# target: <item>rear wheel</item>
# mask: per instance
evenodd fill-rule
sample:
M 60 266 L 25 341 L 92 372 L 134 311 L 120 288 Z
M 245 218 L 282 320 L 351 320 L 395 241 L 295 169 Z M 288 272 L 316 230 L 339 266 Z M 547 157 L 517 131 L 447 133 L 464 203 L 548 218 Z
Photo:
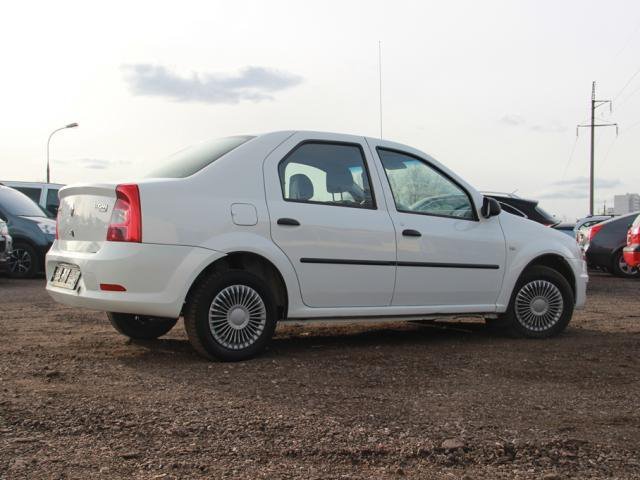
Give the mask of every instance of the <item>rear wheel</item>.
M 169 332 L 177 323 L 177 319 L 147 316 L 131 314 L 115 313 L 108 312 L 107 315 L 113 327 L 120 333 L 132 339 L 141 340 L 148 340 L 155 339 Z
M 246 359 L 256 355 L 264 350 L 273 336 L 277 320 L 277 312 L 274 296 L 268 284 L 261 278 L 251 273 L 239 269 L 220 272 L 214 272 L 196 288 L 189 300 L 184 318 L 185 327 L 189 340 L 198 353 L 209 359 L 215 358 L 224 361 L 237 361 Z
M 623 251 L 619 249 L 613 256 L 612 260 L 611 271 L 614 275 L 625 278 L 635 278 L 639 277 L 640 273 L 638 268 L 629 266 L 624 259 Z
M 492 320 L 489 324 L 492 328 L 501 328 L 514 336 L 533 338 L 547 338 L 558 334 L 564 330 L 570 321 L 572 316 L 575 302 L 573 291 L 565 278 L 555 270 L 542 266 L 533 266 L 523 273 L 517 283 L 511 298 L 507 311 L 496 320 Z
M 10 276 L 16 278 L 33 278 L 39 271 L 39 262 L 34 248 L 28 244 L 19 242 L 14 244 L 13 249 L 8 260 L 8 271 Z

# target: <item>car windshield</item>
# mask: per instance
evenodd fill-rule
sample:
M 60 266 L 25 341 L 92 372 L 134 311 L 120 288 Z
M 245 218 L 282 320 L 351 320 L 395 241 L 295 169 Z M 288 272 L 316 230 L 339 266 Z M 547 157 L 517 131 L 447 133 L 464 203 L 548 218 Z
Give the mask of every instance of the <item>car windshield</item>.
M 27 196 L 20 192 L 11 188 L 5 187 L 0 187 L 0 206 L 9 214 L 17 216 L 45 217 L 47 216 L 41 208 Z
M 255 137 L 249 136 L 232 136 L 206 141 L 200 143 L 181 150 L 173 154 L 166 159 L 161 166 L 151 171 L 146 177 L 151 178 L 184 178 L 194 174 L 221 157 L 246 142 Z

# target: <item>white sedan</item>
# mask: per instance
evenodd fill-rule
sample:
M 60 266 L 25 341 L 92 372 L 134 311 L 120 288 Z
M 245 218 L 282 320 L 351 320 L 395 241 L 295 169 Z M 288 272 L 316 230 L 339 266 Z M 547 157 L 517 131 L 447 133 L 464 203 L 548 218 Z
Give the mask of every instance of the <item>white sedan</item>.
M 73 185 L 61 189 L 57 239 L 46 257 L 47 290 L 55 300 L 70 305 L 106 311 L 115 329 L 132 338 L 154 339 L 168 332 L 182 315 L 188 336 L 196 351 L 209 358 L 240 360 L 259 353 L 269 344 L 277 322 L 330 320 L 411 320 L 462 313 L 483 315 L 492 324 L 524 337 L 548 337 L 565 330 L 575 308 L 583 306 L 588 275 L 576 242 L 564 234 L 512 215 L 500 215 L 499 203 L 484 196 L 431 156 L 405 145 L 367 137 L 318 132 L 284 131 L 254 136 L 236 136 L 208 141 L 177 153 L 145 178 L 126 183 Z

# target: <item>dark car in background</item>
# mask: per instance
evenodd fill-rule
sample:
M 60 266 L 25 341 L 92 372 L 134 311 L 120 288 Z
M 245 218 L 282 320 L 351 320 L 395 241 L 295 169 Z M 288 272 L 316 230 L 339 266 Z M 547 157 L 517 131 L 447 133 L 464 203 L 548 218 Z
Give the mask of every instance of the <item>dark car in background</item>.
M 627 244 L 627 234 L 640 212 L 636 212 L 595 224 L 586 230 L 585 234 L 580 237 L 579 243 L 584 252 L 588 266 L 592 268 L 596 268 L 610 272 L 617 276 L 629 278 L 639 277 L 638 269 L 627 264 L 622 251 Z
M 12 239 L 8 232 L 8 228 L 7 223 L 0 219 L 0 272 L 6 271 L 8 263 L 9 257 L 12 251 Z
M 553 226 L 560 222 L 539 206 L 539 202 L 535 200 L 524 199 L 514 194 L 499 193 L 491 192 L 483 192 L 485 196 L 492 198 L 498 201 L 503 211 L 515 215 L 526 218 L 546 226 Z
M 32 277 L 42 272 L 44 267 L 44 259 L 55 238 L 56 228 L 56 222 L 47 216 L 44 210 L 28 197 L 14 189 L 0 185 L 0 218 L 7 223 L 9 233 L 13 240 L 13 249 L 8 262 L 8 274 L 14 277 L 25 278 Z

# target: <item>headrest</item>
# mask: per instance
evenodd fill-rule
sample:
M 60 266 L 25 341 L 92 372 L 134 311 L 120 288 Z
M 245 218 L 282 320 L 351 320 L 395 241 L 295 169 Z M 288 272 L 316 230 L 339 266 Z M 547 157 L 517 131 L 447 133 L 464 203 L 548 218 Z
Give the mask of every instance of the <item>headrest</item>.
M 345 168 L 338 168 L 327 171 L 326 180 L 326 185 L 328 193 L 340 193 L 350 191 L 354 183 L 353 176 L 349 169 Z
M 295 174 L 290 178 L 289 183 L 289 198 L 296 200 L 309 200 L 313 197 L 314 193 L 313 185 L 310 179 L 304 174 Z

